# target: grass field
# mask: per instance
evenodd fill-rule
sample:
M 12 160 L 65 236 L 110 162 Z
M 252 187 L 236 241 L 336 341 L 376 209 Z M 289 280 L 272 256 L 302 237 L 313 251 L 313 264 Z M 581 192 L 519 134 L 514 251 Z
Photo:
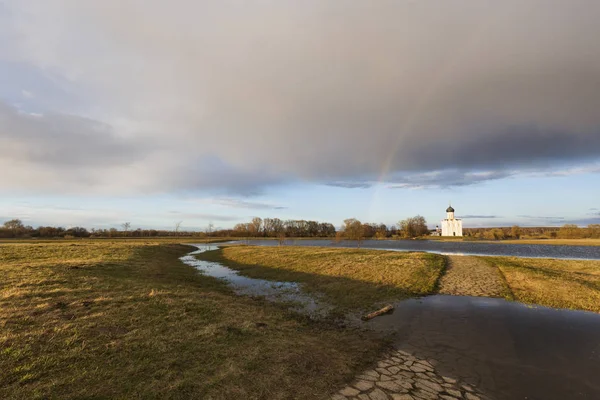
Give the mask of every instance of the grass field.
M 509 298 L 519 301 L 552 307 L 585 310 L 589 311 L 600 312 L 600 261 L 590 260 L 564 260 L 506 257 L 481 257 L 486 261 L 499 268 L 510 290 Z
M 241 274 L 249 277 L 283 281 L 301 282 L 306 291 L 323 294 L 326 300 L 342 311 L 368 308 L 379 302 L 429 294 L 435 291 L 437 282 L 445 264 L 445 258 L 439 255 L 424 253 L 410 253 L 387 251 L 355 249 L 285 246 L 281 247 L 229 246 L 214 251 L 198 254 L 199 259 L 219 262 L 241 272 Z
M 0 399 L 133 399 L 187 399 L 191 398 L 214 399 L 303 399 L 324 398 L 378 356 L 386 342 L 365 333 L 344 331 L 328 324 L 308 321 L 275 305 L 251 298 L 235 296 L 222 282 L 202 275 L 179 261 L 178 257 L 190 251 L 188 246 L 150 241 L 61 242 L 34 244 L 0 244 Z

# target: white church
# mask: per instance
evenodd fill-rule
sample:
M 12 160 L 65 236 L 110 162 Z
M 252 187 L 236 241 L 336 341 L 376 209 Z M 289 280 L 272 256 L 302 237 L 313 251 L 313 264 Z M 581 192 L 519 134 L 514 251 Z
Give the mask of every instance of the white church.
M 463 236 L 462 223 L 462 219 L 455 219 L 455 212 L 454 208 L 450 205 L 446 210 L 447 215 L 446 218 L 441 221 L 441 236 Z

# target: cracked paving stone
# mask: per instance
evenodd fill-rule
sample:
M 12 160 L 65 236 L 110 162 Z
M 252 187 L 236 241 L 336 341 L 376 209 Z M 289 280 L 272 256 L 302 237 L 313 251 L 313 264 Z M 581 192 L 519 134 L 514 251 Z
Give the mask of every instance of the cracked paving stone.
M 394 392 L 404 392 L 407 390 L 393 381 L 387 381 L 385 382 L 377 382 L 376 385 L 384 389 Z
M 465 384 L 461 386 L 465 391 L 470 392 L 474 392 L 473 388 L 470 386 Z
M 439 397 L 435 394 L 431 394 L 433 393 L 421 390 L 417 390 L 419 391 L 412 392 L 411 395 L 420 399 L 427 400 L 437 400 L 438 398 Z
M 354 387 L 361 391 L 365 391 L 369 389 L 373 388 L 375 382 L 363 380 L 359 380 L 353 384 Z
M 349 397 L 358 395 L 360 392 L 360 391 L 349 386 L 339 391 L 339 394 Z
M 463 397 L 462 396 L 461 392 L 459 390 L 451 389 L 447 389 L 449 388 L 445 389 L 445 392 L 449 394 L 454 397 L 459 398 Z
M 422 385 L 420 386 L 425 386 L 431 389 L 436 392 L 441 392 L 445 389 L 443 387 L 436 383 L 431 381 L 424 380 L 417 383 L 417 386 Z
M 383 375 L 393 375 L 390 372 L 383 368 L 376 368 L 376 371 Z
M 443 376 L 442 375 L 442 379 L 446 382 L 452 384 L 456 384 L 457 380 L 449 377 Z
M 414 398 L 408 394 L 393 394 L 391 395 L 393 400 L 414 400 Z
M 388 367 L 387 370 L 392 374 L 396 374 L 400 371 L 402 370 L 399 367 L 395 366 L 390 366 L 392 367 Z
M 434 359 L 419 359 L 406 353 L 394 352 L 377 362 L 377 368 L 366 371 L 356 377 L 354 383 L 341 390 L 330 399 L 335 400 L 387 400 L 391 399 L 396 400 L 482 400 L 481 394 L 476 391 L 476 386 L 466 376 L 460 380 L 439 374 L 434 367 L 438 362 Z
M 389 400 L 389 399 L 385 392 L 380 389 L 375 388 L 372 392 L 369 393 L 369 398 L 372 400 Z
M 367 375 L 360 375 L 356 377 L 362 380 L 374 382 L 378 380 L 380 378 Z
M 405 380 L 396 380 L 395 383 L 408 390 L 412 390 L 413 389 L 413 385 L 412 382 L 409 382 Z

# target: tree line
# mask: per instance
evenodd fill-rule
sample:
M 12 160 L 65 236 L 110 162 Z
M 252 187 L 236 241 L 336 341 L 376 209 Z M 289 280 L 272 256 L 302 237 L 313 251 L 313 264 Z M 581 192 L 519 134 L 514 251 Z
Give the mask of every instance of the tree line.
M 176 229 L 170 230 L 140 229 L 130 230 L 130 223 L 123 223 L 121 230 L 115 228 L 105 229 L 97 229 L 93 228 L 89 230 L 83 227 L 72 227 L 68 228 L 49 226 L 40 226 L 36 228 L 28 225 L 24 225 L 22 221 L 18 219 L 14 219 L 4 222 L 0 229 L 0 238 L 109 238 L 132 237 L 157 237 L 180 236 L 206 236 L 205 232 L 187 232 Z
M 276 238 L 280 240 L 297 237 L 316 238 L 335 238 L 335 240 L 355 240 L 359 243 L 366 239 L 406 239 L 427 236 L 431 233 L 423 216 L 416 216 L 399 221 L 397 225 L 364 223 L 355 218 L 346 219 L 338 231 L 332 223 L 307 220 L 283 220 L 276 218 L 253 218 L 250 222 L 236 224 L 233 229 L 222 229 L 214 230 L 210 223 L 204 232 L 181 230 L 182 221 L 175 223 L 173 230 L 141 229 L 131 229 L 131 225 L 128 221 L 121 224 L 121 229 L 114 228 L 106 229 L 87 229 L 83 227 L 72 227 L 68 228 L 49 226 L 40 226 L 36 228 L 24 225 L 20 219 L 13 219 L 5 222 L 0 227 L 0 238 L 75 238 L 170 237 L 178 236 L 238 238 Z M 600 224 L 591 224 L 584 228 L 569 223 L 561 227 L 522 227 L 518 226 L 491 228 L 464 228 L 463 232 L 466 237 L 474 239 L 495 240 L 530 238 L 562 238 L 569 239 L 600 238 Z
M 463 233 L 465 236 L 477 239 L 494 240 L 517 239 L 525 238 L 544 239 L 553 239 L 551 238 L 569 239 L 600 238 L 600 224 L 591 224 L 586 227 L 580 227 L 574 224 L 566 224 L 561 227 L 521 227 L 517 225 L 510 227 L 484 228 L 464 228 Z

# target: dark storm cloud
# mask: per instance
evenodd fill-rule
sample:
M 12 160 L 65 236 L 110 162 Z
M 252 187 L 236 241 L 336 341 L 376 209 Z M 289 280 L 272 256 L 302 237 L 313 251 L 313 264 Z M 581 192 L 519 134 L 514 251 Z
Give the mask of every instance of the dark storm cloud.
M 421 169 L 427 165 L 434 170 L 449 165 L 457 166 L 463 168 L 501 168 L 506 166 L 519 167 L 531 167 L 547 165 L 551 163 L 566 163 L 574 161 L 594 160 L 600 156 L 600 129 L 585 133 L 564 131 L 558 131 L 552 128 L 542 128 L 534 126 L 516 126 L 497 129 L 487 128 L 449 138 L 442 137 L 432 142 L 422 143 L 418 138 L 411 143 L 406 151 L 401 153 L 397 156 L 405 160 L 413 154 L 414 159 L 409 164 Z M 502 172 L 492 177 L 492 179 L 502 178 Z
M 112 192 L 132 188 L 146 192 L 205 189 L 248 195 L 260 193 L 267 187 L 289 182 L 315 182 L 350 188 L 366 188 L 374 182 L 384 182 L 395 188 L 440 188 L 469 185 L 516 176 L 525 171 L 554 171 L 600 160 L 600 23 L 600 2 L 593 0 L 508 0 L 500 2 L 446 1 L 317 1 L 256 3 L 175 1 L 144 4 L 134 1 L 77 2 L 56 0 L 35 2 L 35 8 L 14 2 L 9 23 L 0 26 L 6 56 L 30 65 L 33 70 L 49 70 L 66 81 L 113 128 L 76 117 L 57 116 L 40 118 L 13 116 L 1 121 L 2 140 L 12 151 L 0 153 L 0 168 L 9 164 L 6 160 L 20 160 L 20 171 L 10 170 L 7 187 L 19 188 L 36 186 L 35 180 L 22 178 L 41 164 L 47 171 L 94 167 L 94 177 Z M 64 183 L 85 187 L 87 180 L 72 172 L 63 176 Z M 43 95 L 36 87 L 26 88 L 42 101 Z M 46 182 L 50 172 L 39 177 Z
M 425 173 L 415 173 L 411 175 L 407 174 L 402 177 L 397 176 L 390 178 L 393 184 L 388 187 L 398 189 L 414 189 L 437 188 L 445 188 L 459 186 L 466 186 L 481 183 L 487 181 L 502 179 L 509 177 L 513 173 L 502 171 L 494 171 L 474 172 L 462 170 L 444 170 Z
M 88 168 L 129 164 L 145 155 L 146 147 L 140 142 L 118 137 L 109 125 L 89 119 L 75 116 L 58 114 L 40 115 L 26 114 L 0 101 L 0 159 L 42 165 L 54 168 Z

